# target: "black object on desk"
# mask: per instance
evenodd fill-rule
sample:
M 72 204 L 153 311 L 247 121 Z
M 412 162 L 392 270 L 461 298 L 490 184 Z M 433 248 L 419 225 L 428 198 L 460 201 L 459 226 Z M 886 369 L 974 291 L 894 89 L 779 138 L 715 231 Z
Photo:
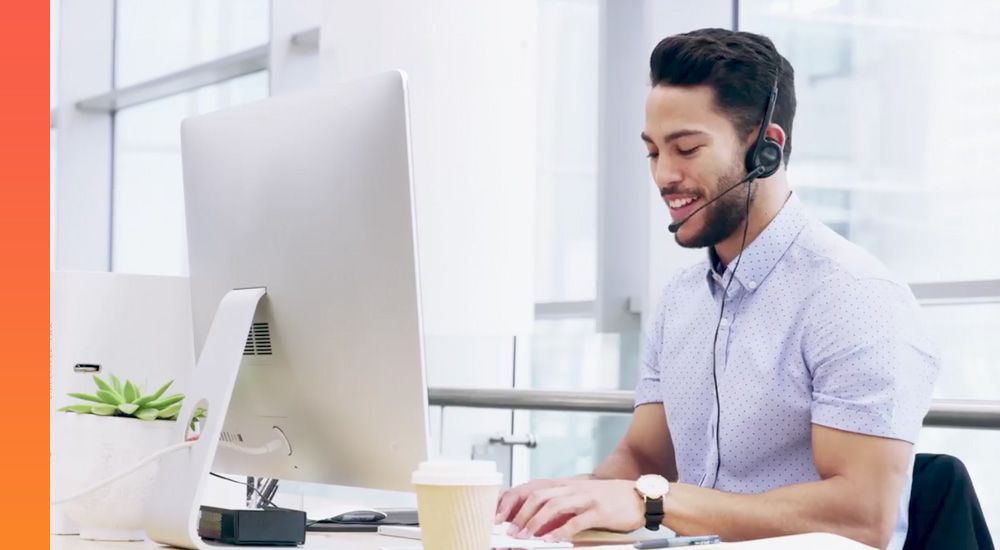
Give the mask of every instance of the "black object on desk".
M 311 522 L 306 525 L 306 530 L 313 532 L 377 532 L 379 526 L 392 525 L 415 526 L 419 525 L 416 509 L 409 508 L 401 509 L 384 509 L 380 510 L 385 514 L 385 518 L 368 521 L 336 521 L 326 520 Z
M 251 509 L 227 509 L 201 505 L 198 533 L 201 538 L 226 544 L 246 545 L 293 546 L 304 544 L 305 538 L 306 515 L 304 511 L 279 508 Z

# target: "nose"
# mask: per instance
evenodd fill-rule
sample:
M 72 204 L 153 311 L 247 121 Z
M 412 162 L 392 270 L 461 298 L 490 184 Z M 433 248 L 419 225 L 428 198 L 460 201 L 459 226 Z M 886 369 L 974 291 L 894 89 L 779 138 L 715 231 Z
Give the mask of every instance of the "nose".
M 659 190 L 674 188 L 683 180 L 683 175 L 676 163 L 671 163 L 664 155 L 660 155 L 655 161 L 651 168 L 654 182 Z

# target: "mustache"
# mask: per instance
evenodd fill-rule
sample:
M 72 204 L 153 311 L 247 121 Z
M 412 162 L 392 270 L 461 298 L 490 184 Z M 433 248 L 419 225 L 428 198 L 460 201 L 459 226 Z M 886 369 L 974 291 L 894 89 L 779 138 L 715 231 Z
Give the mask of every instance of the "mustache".
M 659 192 L 662 198 L 670 194 L 682 194 L 689 195 L 697 197 L 701 197 L 701 193 L 694 191 L 686 191 L 681 189 L 673 188 L 660 188 Z

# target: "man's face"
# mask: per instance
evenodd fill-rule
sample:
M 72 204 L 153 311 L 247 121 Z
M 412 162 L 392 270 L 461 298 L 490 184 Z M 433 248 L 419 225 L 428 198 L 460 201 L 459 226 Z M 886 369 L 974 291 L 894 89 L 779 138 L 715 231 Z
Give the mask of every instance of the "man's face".
M 645 127 L 642 136 L 650 156 L 650 165 L 654 181 L 666 203 L 673 221 L 682 220 L 745 176 L 744 159 L 747 146 L 740 141 L 730 120 L 714 109 L 714 92 L 707 86 L 685 87 L 659 85 L 652 88 L 646 102 Z M 701 210 L 679 228 L 674 238 L 681 246 L 693 248 L 712 246 L 730 236 L 746 217 L 746 189 L 738 188 Z

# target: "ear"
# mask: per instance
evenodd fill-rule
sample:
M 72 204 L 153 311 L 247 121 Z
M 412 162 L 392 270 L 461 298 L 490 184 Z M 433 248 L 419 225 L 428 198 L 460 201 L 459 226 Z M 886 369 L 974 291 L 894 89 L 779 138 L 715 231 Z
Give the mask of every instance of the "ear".
M 765 137 L 774 141 L 780 146 L 784 148 L 786 137 L 785 131 L 777 124 L 771 123 L 768 127 L 765 133 Z

